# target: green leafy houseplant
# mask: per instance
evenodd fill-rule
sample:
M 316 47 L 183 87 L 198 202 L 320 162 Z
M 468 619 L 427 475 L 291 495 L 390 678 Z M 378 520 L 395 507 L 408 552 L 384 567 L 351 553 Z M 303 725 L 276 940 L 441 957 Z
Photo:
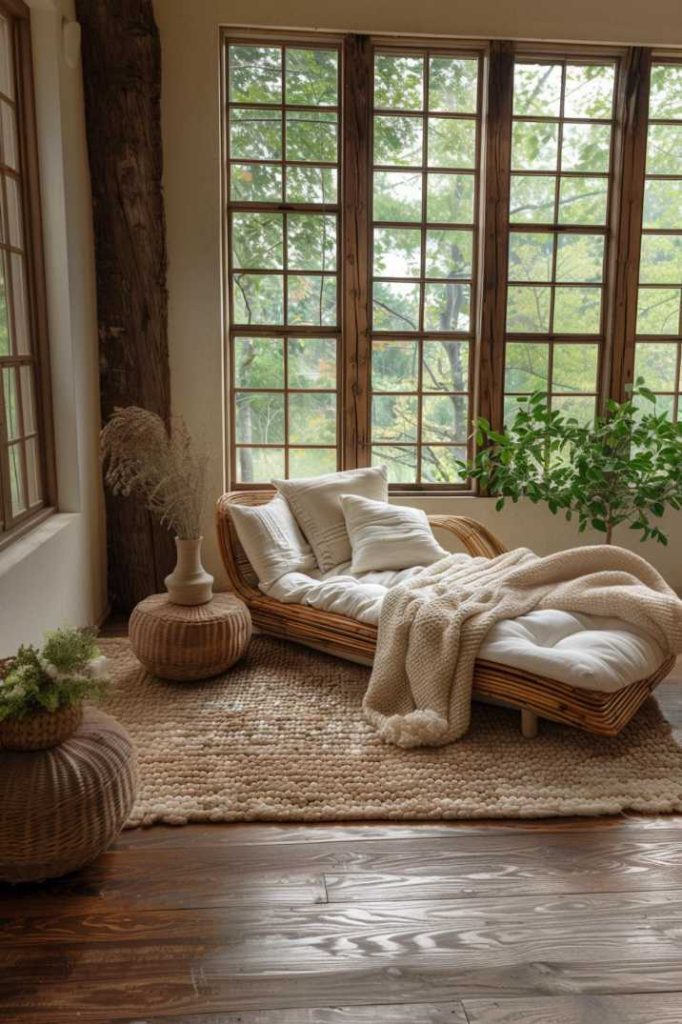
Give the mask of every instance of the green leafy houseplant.
M 606 414 L 588 425 L 549 407 L 546 396 L 542 391 L 519 401 L 515 419 L 502 433 L 494 431 L 485 419 L 475 421 L 477 453 L 472 462 L 461 464 L 462 471 L 477 482 L 489 495 L 498 497 L 496 508 L 501 511 L 507 500 L 515 502 L 524 497 L 536 504 L 544 502 L 553 514 L 563 513 L 567 520 L 577 519 L 579 533 L 589 526 L 605 535 L 605 543 L 611 543 L 614 528 L 622 524 L 640 533 L 641 541 L 652 539 L 667 545 L 667 537 L 657 523 L 667 508 L 682 509 L 682 424 L 673 422 L 656 408 L 656 398 L 638 379 L 630 400 L 620 403 L 609 401 Z
M 93 699 L 102 695 L 108 683 L 107 659 L 102 656 L 91 631 L 63 628 L 46 634 L 44 645 L 40 650 L 31 645 L 20 647 L 17 655 L 6 662 L 4 678 L 0 678 L 0 724 L 6 721 L 18 721 L 40 713 L 55 713 L 80 705 L 85 698 Z

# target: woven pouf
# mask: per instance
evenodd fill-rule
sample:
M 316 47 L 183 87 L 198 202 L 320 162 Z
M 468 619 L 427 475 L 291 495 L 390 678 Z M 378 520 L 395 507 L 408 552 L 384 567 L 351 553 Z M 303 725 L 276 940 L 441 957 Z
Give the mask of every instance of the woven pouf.
M 95 859 L 115 839 L 129 816 L 137 790 L 137 771 L 133 744 L 126 730 L 111 717 L 96 709 L 86 708 L 81 726 L 68 740 L 48 750 L 25 752 L 1 751 L 0 759 L 0 880 L 14 883 L 44 880 L 74 871 Z
M 245 604 L 233 595 L 222 593 L 214 596 L 211 601 L 203 605 L 185 606 L 171 603 L 166 594 L 152 595 L 138 604 L 132 613 L 129 624 L 129 636 L 132 648 L 140 661 L 153 675 L 172 680 L 193 681 L 211 677 L 227 670 L 246 652 L 252 633 L 251 615 Z

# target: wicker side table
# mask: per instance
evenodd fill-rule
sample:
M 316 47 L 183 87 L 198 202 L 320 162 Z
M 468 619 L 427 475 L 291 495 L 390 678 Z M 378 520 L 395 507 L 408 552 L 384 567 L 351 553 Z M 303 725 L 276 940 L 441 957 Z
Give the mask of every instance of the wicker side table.
M 151 673 L 162 678 L 184 681 L 193 681 L 214 676 L 228 669 L 246 652 L 252 631 L 251 617 L 246 604 L 232 594 L 222 593 L 215 595 L 210 602 L 201 605 L 185 606 L 170 602 L 167 594 L 152 595 L 138 604 L 132 613 L 129 624 L 129 636 L 132 648 L 140 661 Z

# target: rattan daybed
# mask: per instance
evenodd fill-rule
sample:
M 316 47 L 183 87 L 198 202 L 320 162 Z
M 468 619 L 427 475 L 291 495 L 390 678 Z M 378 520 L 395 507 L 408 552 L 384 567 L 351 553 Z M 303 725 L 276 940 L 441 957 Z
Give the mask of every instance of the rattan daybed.
M 310 646 L 339 657 L 371 664 L 376 650 L 377 628 L 336 613 L 327 612 L 300 604 L 287 604 L 268 597 L 259 590 L 257 578 L 239 542 L 231 520 L 230 509 L 235 504 L 260 505 L 272 499 L 274 491 L 243 491 L 224 494 L 217 505 L 217 528 L 222 557 L 231 587 L 249 606 L 254 625 L 266 634 Z M 558 681 L 482 660 L 477 660 L 474 681 L 474 699 L 503 704 L 521 710 L 523 735 L 535 736 L 538 716 L 608 736 L 619 734 L 658 683 L 668 675 L 675 661 L 673 657 L 666 660 L 655 673 L 614 693 L 606 693 L 571 687 Z M 430 526 L 454 533 L 468 553 L 474 556 L 494 557 L 508 549 L 485 527 L 469 517 L 446 515 L 429 516 Z

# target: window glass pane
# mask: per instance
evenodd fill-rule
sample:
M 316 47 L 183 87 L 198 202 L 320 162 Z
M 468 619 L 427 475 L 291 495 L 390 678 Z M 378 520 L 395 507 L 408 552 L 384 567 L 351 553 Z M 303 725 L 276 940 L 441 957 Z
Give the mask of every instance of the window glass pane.
M 648 174 L 659 174 L 680 175 L 682 171 L 682 124 L 651 124 L 648 129 L 647 144 L 647 157 L 646 170 Z
M 581 424 L 588 425 L 594 420 L 596 409 L 596 402 L 594 397 L 578 395 L 571 395 L 567 396 L 557 396 L 552 399 L 552 408 L 561 411 L 563 415 L 576 420 Z
M 555 344 L 553 352 L 553 370 L 552 391 L 557 392 L 595 392 L 597 387 L 598 345 L 568 344 Z
M 388 165 L 418 167 L 423 163 L 423 121 L 421 117 L 393 116 L 382 115 L 374 117 L 374 165 Z
M 14 97 L 13 74 L 13 64 L 11 32 L 10 26 L 6 18 L 0 17 L 0 91 L 10 98 Z
M 16 369 L 12 367 L 6 367 L 3 371 L 3 385 L 6 427 L 8 440 L 18 439 L 21 435 L 21 423 L 17 382 Z
M 418 401 L 416 395 L 379 395 L 375 394 L 372 399 L 372 436 L 375 442 L 384 441 L 413 442 L 417 440 L 417 421 Z
M 19 355 L 25 355 L 30 353 L 31 349 L 29 314 L 25 272 L 25 260 L 23 255 L 12 253 L 10 258 L 12 279 L 12 294 L 15 349 Z
M 557 166 L 558 148 L 558 127 L 555 123 L 547 122 L 523 122 L 514 122 L 512 130 L 512 169 L 517 170 L 535 171 L 546 170 L 555 170 Z
M 293 325 L 335 326 L 337 318 L 337 276 L 288 275 L 288 304 L 287 323 Z
M 682 178 L 677 180 L 647 180 L 645 186 L 643 224 L 645 228 L 668 228 L 682 229 Z
M 514 74 L 514 116 L 528 116 L 539 115 L 545 117 L 555 117 L 559 115 L 560 110 L 562 75 L 561 65 L 548 63 L 534 63 L 516 62 Z
M 426 256 L 425 277 L 430 278 L 471 278 L 473 265 L 473 235 L 471 231 L 455 229 L 428 229 L 426 235 Z
M 508 288 L 507 299 L 507 331 L 515 333 L 547 333 L 549 329 L 550 299 L 551 291 L 549 287 L 537 286 L 513 285 Z
M 266 213 L 233 213 L 232 234 L 233 264 L 234 268 L 279 269 L 283 268 L 283 218 L 281 214 L 270 212 Z
M 399 109 L 422 110 L 424 91 L 424 59 L 420 56 L 377 54 L 375 58 L 374 77 L 374 107 L 381 109 Z
M 682 119 L 682 65 L 671 65 L 657 64 L 652 69 L 651 76 L 649 114 L 649 118 L 676 119 Z
M 505 372 L 505 392 L 521 394 L 547 390 L 549 377 L 549 348 L 547 344 L 524 342 L 509 342 L 506 347 Z
M 11 505 L 13 515 L 17 515 L 26 510 L 26 504 L 23 469 L 21 457 L 21 444 L 17 443 L 8 447 Z
M 580 172 L 599 173 L 608 171 L 610 159 L 611 129 L 609 125 L 595 124 L 578 124 L 566 123 L 563 128 L 562 153 L 562 170 Z
M 437 483 L 444 484 L 461 482 L 462 478 L 457 468 L 457 460 L 465 461 L 467 456 L 467 450 L 465 446 L 427 446 L 422 449 L 422 479 L 428 483 Z
M 290 393 L 288 400 L 289 441 L 293 444 L 336 444 L 336 395 L 329 392 L 312 392 L 306 393 Z
M 286 159 L 310 162 L 337 162 L 337 114 L 318 111 L 306 111 L 304 112 L 291 112 L 286 115 Z
M 231 102 L 252 103 L 280 103 L 282 98 L 281 81 L 281 49 L 277 46 L 234 45 L 229 47 L 228 53 L 229 79 L 229 98 Z
M 337 455 L 336 448 L 291 448 L 289 455 L 289 475 L 294 478 L 320 475 L 337 471 Z
M 286 168 L 286 198 L 288 203 L 310 203 L 335 204 L 338 200 L 338 177 L 337 168 L 293 165 Z
M 4 164 L 14 170 L 19 170 L 19 152 L 16 121 L 14 109 L 10 104 L 0 100 L 0 125 L 2 136 L 2 157 Z
M 431 56 L 429 66 L 429 111 L 445 111 L 461 113 L 473 113 L 477 110 L 478 63 L 477 59 L 441 56 Z
M 636 347 L 634 379 L 643 377 L 648 388 L 654 391 L 664 391 L 671 392 L 677 390 L 678 367 L 678 343 L 638 343 Z
M 510 233 L 509 242 L 509 281 L 533 281 L 542 282 L 551 280 L 554 244 L 554 234 L 541 232 L 525 233 L 515 231 Z
M 324 216 L 313 214 L 288 214 L 287 219 L 287 256 L 289 268 L 299 270 L 318 270 L 323 271 L 336 269 L 336 218 L 332 216 Z
M 602 225 L 606 223 L 608 195 L 608 178 L 582 178 L 561 177 L 558 213 L 559 223 L 564 224 L 587 225 Z
M 601 282 L 603 275 L 605 240 L 604 235 L 594 235 L 580 234 L 574 235 L 566 234 L 558 236 L 557 247 L 556 280 L 568 282 Z
M 640 282 L 649 284 L 682 283 L 682 236 L 668 235 L 643 235 L 641 240 L 640 275 Z
M 510 223 L 548 223 L 554 221 L 554 212 L 556 188 L 555 178 L 551 176 L 535 176 L 513 175 L 511 179 L 510 194 Z
M 4 260 L 2 252 L 0 250 L 0 356 L 7 356 L 11 354 L 11 344 L 9 330 L 9 314 L 6 285 Z
M 601 302 L 601 288 L 587 287 L 568 287 L 560 286 L 555 289 L 554 312 L 554 332 L 564 334 L 598 334 L 600 330 Z
M 422 441 L 427 442 L 445 443 L 457 441 L 465 442 L 469 428 L 467 416 L 467 410 L 468 400 L 466 395 L 425 395 L 422 400 Z
M 419 312 L 420 288 L 418 284 L 397 282 L 375 281 L 373 288 L 373 325 L 375 330 L 388 331 L 404 331 L 417 330 L 419 326 Z
M 428 163 L 429 167 L 452 168 L 473 168 L 476 163 L 476 121 L 442 117 L 428 117 Z
M 23 233 L 20 189 L 18 180 L 8 175 L 4 175 L 4 182 L 7 207 L 7 235 L 10 245 L 19 248 L 23 248 Z
M 24 436 L 37 432 L 37 422 L 35 406 L 34 385 L 34 376 L 33 367 L 23 365 L 20 369 L 21 393 L 23 416 L 23 430 Z
M 424 311 L 424 330 L 429 331 L 468 332 L 470 328 L 470 298 L 471 290 L 469 285 L 456 282 L 442 283 L 438 282 L 425 284 Z
M 564 116 L 574 118 L 601 118 L 608 119 L 612 118 L 615 69 L 613 65 L 575 65 L 569 64 L 566 68 L 566 81 L 564 103 Z
M 27 478 L 28 498 L 29 506 L 33 506 L 39 503 L 42 498 L 42 490 L 40 480 L 40 475 L 39 454 L 36 438 L 31 438 L 26 441 L 24 446 L 27 468 Z
M 280 393 L 257 393 L 237 392 L 236 397 L 236 439 L 238 443 L 255 444 L 281 444 L 284 440 L 284 395 Z
M 448 174 L 428 173 L 427 220 L 432 223 L 472 223 L 474 216 L 474 195 L 475 181 L 473 175 L 465 174 Z
M 415 484 L 417 475 L 417 447 L 389 445 L 372 447 L 372 465 L 387 465 L 389 483 L 398 484 Z
M 232 200 L 248 202 L 282 202 L 282 171 L 280 166 L 276 165 L 245 163 L 233 163 L 230 169 L 230 195 Z
M 287 343 L 288 347 L 288 387 L 293 388 L 324 388 L 335 389 L 337 385 L 337 360 L 336 351 L 337 343 L 335 338 L 316 338 L 296 339 L 290 338 Z
M 286 103 L 292 105 L 297 104 L 313 106 L 335 106 L 338 102 L 338 52 L 331 49 L 303 49 L 289 47 L 286 51 Z
M 276 338 L 256 338 L 236 337 L 234 341 L 234 382 L 236 387 L 253 388 L 282 388 L 284 384 L 284 364 L 282 339 Z
M 418 391 L 419 356 L 419 350 L 417 341 L 386 341 L 376 339 L 372 346 L 372 387 L 374 391 Z
M 234 289 L 233 288 L 234 316 L 235 322 L 241 324 L 283 324 L 283 277 L 277 274 L 265 275 L 237 273 L 233 275 Z
M 375 221 L 417 221 L 421 220 L 422 194 L 422 174 L 418 172 L 392 172 L 380 171 L 374 173 L 374 183 L 373 200 Z
M 282 155 L 282 117 L 280 112 L 261 108 L 233 108 L 230 112 L 230 155 L 232 159 L 243 160 L 255 159 L 262 160 L 279 160 Z
M 469 386 L 469 343 L 464 341 L 444 340 L 425 340 L 423 344 L 423 391 L 468 392 Z
M 680 333 L 680 289 L 640 287 L 638 296 L 637 319 L 637 333 L 643 335 L 676 335 Z
M 412 228 L 375 228 L 373 256 L 374 264 L 374 275 L 380 277 L 419 277 L 421 270 L 421 230 Z
M 285 461 L 283 448 L 264 448 L 251 447 L 247 448 L 237 448 L 236 457 L 237 481 L 241 483 L 270 482 L 272 478 L 280 478 L 285 476 Z

